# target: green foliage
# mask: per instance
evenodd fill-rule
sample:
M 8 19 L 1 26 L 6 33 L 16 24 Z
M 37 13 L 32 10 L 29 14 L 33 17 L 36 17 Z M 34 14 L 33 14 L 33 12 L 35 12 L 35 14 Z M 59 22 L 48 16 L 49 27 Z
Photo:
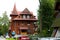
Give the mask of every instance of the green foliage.
M 3 35 L 8 32 L 9 25 L 9 21 L 8 17 L 6 13 L 6 11 L 4 12 L 2 17 L 0 17 L 0 35 Z
M 31 40 L 38 40 L 38 35 L 36 34 L 32 34 L 34 35 L 31 34 L 29 35 L 28 35 L 30 39 Z
M 19 40 L 17 38 L 13 39 L 15 38 L 6 38 L 6 40 Z
M 55 2 L 55 0 L 39 0 L 40 4 L 38 12 L 38 27 L 39 25 L 38 29 L 38 33 L 40 33 L 41 35 L 39 36 L 46 37 L 50 36 L 53 28 L 51 29 L 50 29 L 53 21 L 54 19 L 53 14 L 54 16 L 54 10 L 55 6 L 54 8 Z M 39 32 L 41 28 L 42 29 L 41 33 Z M 50 30 L 50 31 L 49 32 L 49 30 Z M 40 28 L 40 29 L 39 29 L 39 28 Z

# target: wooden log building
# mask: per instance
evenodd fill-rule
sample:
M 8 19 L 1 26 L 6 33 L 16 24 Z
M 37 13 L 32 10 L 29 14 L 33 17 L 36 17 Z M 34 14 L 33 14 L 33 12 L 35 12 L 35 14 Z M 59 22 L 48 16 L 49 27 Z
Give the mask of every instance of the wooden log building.
M 10 21 L 10 25 L 9 29 L 12 33 L 14 30 L 16 34 L 22 34 L 20 35 L 27 34 L 34 34 L 37 28 L 37 20 L 35 16 L 34 17 L 33 12 L 31 12 L 26 8 L 22 11 L 17 11 L 16 6 L 16 5 L 15 3 L 12 13 L 10 14 L 11 20 Z

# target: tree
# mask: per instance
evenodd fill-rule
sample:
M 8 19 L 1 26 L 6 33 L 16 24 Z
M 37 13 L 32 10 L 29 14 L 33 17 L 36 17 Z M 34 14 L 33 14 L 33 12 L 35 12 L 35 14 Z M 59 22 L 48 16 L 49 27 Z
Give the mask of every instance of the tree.
M 42 34 L 40 36 L 42 37 L 46 37 L 51 35 L 52 30 L 51 27 L 54 17 L 53 18 L 54 12 L 54 10 L 55 6 L 54 8 L 55 0 L 39 0 L 40 5 L 38 11 L 38 34 Z M 49 33 L 49 31 L 50 31 L 50 32 Z
M 0 34 L 2 35 L 7 33 L 8 32 L 9 24 L 9 19 L 6 13 L 8 13 L 6 11 L 4 12 L 2 17 L 0 17 Z

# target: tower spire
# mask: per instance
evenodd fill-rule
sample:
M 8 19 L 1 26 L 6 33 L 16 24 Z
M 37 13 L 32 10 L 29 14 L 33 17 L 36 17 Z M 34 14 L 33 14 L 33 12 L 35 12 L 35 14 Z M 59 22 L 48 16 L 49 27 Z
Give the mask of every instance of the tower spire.
M 14 5 L 13 11 L 14 13 L 17 12 L 16 7 L 16 2 Z

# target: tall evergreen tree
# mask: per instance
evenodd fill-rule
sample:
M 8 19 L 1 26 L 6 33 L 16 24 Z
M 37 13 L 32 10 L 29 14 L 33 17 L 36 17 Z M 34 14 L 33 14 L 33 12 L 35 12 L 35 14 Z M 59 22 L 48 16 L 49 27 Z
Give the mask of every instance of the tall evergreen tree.
M 2 35 L 8 32 L 9 24 L 9 19 L 7 15 L 7 12 L 6 11 L 4 12 L 2 17 L 0 17 L 0 35 Z
M 54 12 L 54 6 L 55 0 L 39 0 L 40 6 L 39 4 L 38 16 L 38 34 L 42 34 L 39 36 L 44 37 L 46 37 L 51 35 L 51 31 L 52 31 L 51 27 L 54 17 L 53 18 Z

